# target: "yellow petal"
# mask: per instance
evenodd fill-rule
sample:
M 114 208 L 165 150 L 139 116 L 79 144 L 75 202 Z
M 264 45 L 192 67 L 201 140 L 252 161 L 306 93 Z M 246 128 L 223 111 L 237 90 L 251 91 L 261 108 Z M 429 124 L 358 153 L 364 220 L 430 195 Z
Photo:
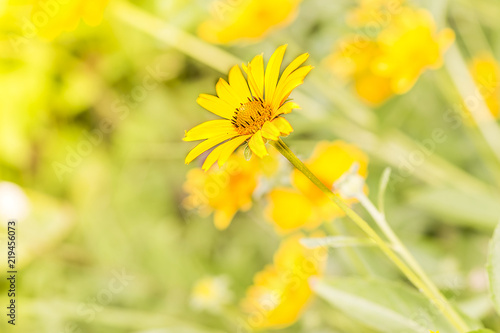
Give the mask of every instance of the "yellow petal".
M 253 96 L 257 97 L 264 98 L 263 94 L 264 90 L 264 67 L 263 58 L 262 54 L 256 56 L 249 64 L 247 70 L 248 80 Z
M 190 151 L 186 157 L 185 162 L 187 164 L 194 160 L 197 157 L 204 152 L 208 150 L 218 144 L 231 138 L 235 136 L 234 134 L 224 134 L 222 135 L 207 139 L 196 146 Z
M 236 210 L 232 211 L 222 210 L 218 210 L 214 212 L 214 223 L 215 227 L 219 230 L 225 230 L 230 224 L 236 212 Z
M 244 136 L 239 136 L 235 138 L 227 143 L 224 143 L 222 146 L 224 147 L 222 152 L 221 153 L 219 158 L 218 161 L 219 166 L 221 166 L 226 163 L 226 162 L 234 151 L 246 140 L 252 135 L 242 135 Z
M 239 98 L 243 100 L 247 100 L 248 97 L 251 97 L 251 95 L 247 82 L 243 76 L 243 75 L 239 67 L 240 66 L 234 65 L 229 72 L 229 76 L 228 77 L 229 83 L 235 90 L 238 95 Z
M 305 66 L 296 70 L 287 77 L 283 82 L 283 84 L 279 91 L 277 91 L 272 105 L 273 109 L 278 108 L 288 97 L 293 89 L 302 84 L 304 79 L 307 75 L 312 69 L 312 66 Z
M 302 227 L 309 223 L 313 213 L 313 209 L 310 201 L 302 194 L 296 190 L 288 188 L 278 188 L 271 191 L 268 197 L 269 201 L 269 205 L 266 209 L 266 215 L 275 225 L 278 230 L 282 232 L 289 232 Z
M 274 119 L 271 123 L 280 131 L 281 135 L 285 135 L 285 136 L 289 134 L 293 131 L 293 127 L 290 124 L 286 119 L 282 117 L 277 117 L 279 118 Z
M 293 109 L 301 109 L 301 107 L 297 104 L 293 102 L 287 102 L 279 107 L 273 114 L 272 116 L 275 117 L 281 114 L 286 114 L 290 113 Z
M 196 126 L 190 130 L 186 132 L 185 136 L 184 141 L 193 141 L 206 139 L 210 137 L 218 136 L 224 134 L 228 134 L 232 133 L 237 134 L 233 126 L 229 120 L 222 119 L 207 121 L 201 124 Z
M 265 144 L 263 140 L 261 131 L 259 130 L 252 136 L 249 142 L 249 146 L 253 153 L 254 153 L 259 157 L 261 158 L 269 154 L 265 146 Z
M 280 81 L 284 80 L 294 71 L 308 59 L 309 55 L 308 53 L 304 53 L 295 59 L 287 66 L 283 72 L 281 77 L 278 83 L 278 87 Z
M 197 103 L 204 108 L 209 111 L 223 118 L 231 119 L 234 113 L 235 113 L 235 109 L 230 105 L 226 102 L 215 96 L 210 95 L 206 94 L 200 94 L 197 99 Z
M 272 55 L 270 59 L 266 68 L 265 77 L 265 100 L 271 103 L 273 100 L 274 93 L 276 89 L 282 61 L 287 47 L 286 44 L 279 47 Z
M 267 139 L 274 140 L 274 141 L 278 140 L 278 138 L 280 134 L 280 132 L 271 122 L 267 121 L 268 122 L 265 122 L 261 130 L 262 132 L 262 136 Z
M 235 109 L 239 106 L 242 100 L 239 98 L 237 93 L 234 88 L 229 85 L 224 79 L 220 78 L 217 83 L 216 86 L 216 92 L 220 99 L 224 101 L 230 105 Z

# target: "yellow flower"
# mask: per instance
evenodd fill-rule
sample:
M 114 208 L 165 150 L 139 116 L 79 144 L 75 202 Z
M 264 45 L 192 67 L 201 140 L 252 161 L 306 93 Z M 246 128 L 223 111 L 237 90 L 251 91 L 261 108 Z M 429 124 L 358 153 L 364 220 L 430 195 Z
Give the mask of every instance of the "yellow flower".
M 474 57 L 470 65 L 470 71 L 473 78 L 491 113 L 494 117 L 498 117 L 500 114 L 500 106 L 499 102 L 500 96 L 500 86 L 499 82 L 500 78 L 500 67 L 498 63 L 492 55 L 487 53 L 484 53 Z
M 292 174 L 292 181 L 293 188 L 278 188 L 271 191 L 268 196 L 269 202 L 266 212 L 268 219 L 273 222 L 278 232 L 285 233 L 301 228 L 312 229 L 317 227 L 324 221 L 328 221 L 344 215 L 343 211 L 331 203 L 330 199 L 322 192 L 306 177 L 295 169 Z M 308 168 L 329 188 L 333 187 L 334 182 L 350 169 L 353 163 L 357 162 L 359 166 L 358 174 L 366 178 L 367 172 L 368 158 L 359 148 L 341 141 L 319 142 L 315 148 L 312 155 L 305 163 Z M 343 198 L 345 202 L 353 204 L 356 200 Z
M 227 305 L 232 301 L 233 297 L 232 293 L 229 288 L 229 280 L 224 276 L 213 276 L 207 277 L 198 280 L 193 288 L 191 295 L 191 306 L 197 310 L 204 310 L 216 313 L 220 312 L 223 306 Z
M 185 162 L 189 163 L 202 153 L 219 144 L 207 157 L 202 167 L 206 171 L 217 161 L 219 165 L 223 165 L 238 146 L 247 141 L 250 148 L 255 155 L 262 158 L 268 154 L 265 144 L 265 140 L 278 140 L 279 136 L 287 135 L 293 131 L 291 125 L 280 115 L 289 113 L 295 108 L 300 108 L 297 104 L 287 100 L 293 89 L 302 84 L 305 77 L 313 67 L 307 66 L 300 67 L 308 57 L 307 53 L 299 56 L 287 66 L 280 77 L 280 68 L 287 45 L 282 45 L 274 52 L 269 61 L 265 72 L 262 54 L 257 56 L 247 65 L 243 67 L 247 75 L 247 81 L 238 66 L 232 67 L 229 73 L 229 83 L 220 78 L 216 86 L 217 96 L 201 94 L 197 101 L 203 108 L 225 119 L 207 121 L 186 132 L 184 140 L 188 141 L 205 140 L 190 151 L 187 156 Z
M 342 79 L 346 82 L 353 80 L 355 90 L 362 99 L 369 104 L 379 104 L 394 94 L 391 89 L 390 78 L 383 77 L 375 73 L 372 66 L 374 59 L 380 56 L 381 52 L 378 44 L 374 41 L 370 40 L 360 39 L 356 36 L 348 36 L 337 43 L 335 52 L 325 59 L 326 66 L 328 66 L 336 76 Z
M 252 207 L 252 195 L 257 186 L 258 175 L 260 171 L 256 162 L 252 161 L 246 161 L 241 153 L 232 155 L 224 166 L 220 168 L 213 168 L 206 172 L 198 168 L 192 169 L 188 172 L 184 188 L 188 195 L 183 202 L 184 207 L 188 209 L 197 209 L 201 215 L 208 215 L 214 211 L 214 224 L 220 231 L 228 227 L 237 211 L 246 211 Z
M 305 235 L 297 234 L 283 241 L 274 257 L 274 263 L 255 275 L 253 284 L 247 291 L 246 297 L 242 302 L 242 308 L 248 316 L 246 322 L 253 329 L 277 329 L 291 325 L 297 320 L 313 296 L 309 283 L 310 277 L 318 277 L 322 275 L 326 264 L 327 252 L 324 248 L 310 249 L 305 248 L 298 242 Z M 318 233 L 317 237 L 323 236 Z
M 301 0 L 276 0 L 272 1 L 260 0 L 248 0 L 234 1 L 227 3 L 223 0 L 216 0 L 213 5 L 213 18 L 202 23 L 199 27 L 198 31 L 200 36 L 207 41 L 214 43 L 227 43 L 242 39 L 250 39 L 255 40 L 264 37 L 272 28 L 286 26 L 296 17 Z
M 430 13 L 425 10 L 417 9 L 405 8 L 400 15 L 395 16 L 390 25 L 380 33 L 377 39 L 381 49 L 381 55 L 375 60 L 373 65 L 376 73 L 383 77 L 389 77 L 391 80 L 391 89 L 397 94 L 402 94 L 406 92 L 413 86 L 420 75 L 426 69 L 436 69 L 442 66 L 443 60 L 442 55 L 447 48 L 451 45 L 454 40 L 454 32 L 447 28 L 437 32 L 434 21 Z
M 335 51 L 325 61 L 327 66 L 338 76 L 347 81 L 353 81 L 356 92 L 366 103 L 376 105 L 383 102 L 395 94 L 403 94 L 410 90 L 425 69 L 435 69 L 441 66 L 443 61 L 442 55 L 454 39 L 454 33 L 450 28 L 437 32 L 433 18 L 427 11 L 404 7 L 395 15 L 391 15 L 375 39 L 362 35 L 350 36 L 339 41 L 335 47 Z
M 59 35 L 64 31 L 71 31 L 76 29 L 81 19 L 87 24 L 91 26 L 98 26 L 102 20 L 103 13 L 110 0 L 94 0 L 50 1 L 28 0 L 11 0 L 9 4 L 17 5 L 32 4 L 33 6 L 31 13 L 30 22 L 40 36 L 49 39 L 53 39 Z

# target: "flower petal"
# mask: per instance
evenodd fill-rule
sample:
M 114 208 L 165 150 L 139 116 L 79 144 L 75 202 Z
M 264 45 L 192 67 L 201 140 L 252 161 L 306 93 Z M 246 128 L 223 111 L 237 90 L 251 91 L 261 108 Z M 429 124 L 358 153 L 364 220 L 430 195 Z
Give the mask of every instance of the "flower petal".
M 201 154 L 206 151 L 218 144 L 231 138 L 235 136 L 235 134 L 223 134 L 218 136 L 210 138 L 202 142 L 196 146 L 190 151 L 186 157 L 185 162 L 187 164 L 188 164 Z
M 269 154 L 265 146 L 264 140 L 263 140 L 261 131 L 259 130 L 252 136 L 249 142 L 249 146 L 253 153 L 254 153 L 259 157 L 261 158 L 268 155 Z
M 265 122 L 261 130 L 262 132 L 262 136 L 267 139 L 274 140 L 274 141 L 278 140 L 278 138 L 280 134 L 280 132 L 271 122 L 267 121 L 268 122 Z
M 237 136 L 237 133 L 234 128 L 230 121 L 225 119 L 219 119 L 215 120 L 207 121 L 196 126 L 190 130 L 186 132 L 185 136 L 184 141 L 191 141 L 202 140 L 206 139 L 210 137 L 218 136 L 224 134 L 228 134 L 233 133 Z
M 247 68 L 248 82 L 252 92 L 253 96 L 258 97 L 262 99 L 264 98 L 263 94 L 264 90 L 264 65 L 263 58 L 262 54 L 255 57 L 249 64 Z
M 286 44 L 277 48 L 275 52 L 274 52 L 269 60 L 268 64 L 266 68 L 265 77 L 265 100 L 269 103 L 273 102 L 273 98 L 276 88 L 280 71 L 281 65 L 287 46 Z
M 197 99 L 197 103 L 204 108 L 209 111 L 223 118 L 231 119 L 234 113 L 235 113 L 235 109 L 230 105 L 226 102 L 215 96 L 210 95 L 206 94 L 200 94 Z
M 216 86 L 216 92 L 220 99 L 231 105 L 231 107 L 236 108 L 240 105 L 242 99 L 239 98 L 237 93 L 234 88 L 229 85 L 224 79 L 220 78 L 217 83 Z
M 219 230 L 225 230 L 230 224 L 233 218 L 237 211 L 237 209 L 229 208 L 228 209 L 222 210 L 216 210 L 214 213 L 214 223 L 215 227 Z
M 230 141 L 221 145 L 223 147 L 223 151 L 222 151 L 218 160 L 219 167 L 226 163 L 229 158 L 234 151 L 246 140 L 252 135 L 243 135 L 237 137 Z
M 301 107 L 297 104 L 293 102 L 288 102 L 286 103 L 281 105 L 272 115 L 274 117 L 275 117 L 281 114 L 286 114 L 290 113 L 293 109 L 301 109 Z
M 280 131 L 281 135 L 285 135 L 285 136 L 289 134 L 293 131 L 293 127 L 290 124 L 286 119 L 282 117 L 279 117 L 275 119 L 270 122 Z
M 247 98 L 252 96 L 249 89 L 247 82 L 244 77 L 239 67 L 240 66 L 234 65 L 229 72 L 228 81 L 229 79 L 229 84 L 235 89 L 238 96 L 241 100 L 247 100 Z
M 302 84 L 304 80 L 308 73 L 312 70 L 313 66 L 305 66 L 296 70 L 292 73 L 284 80 L 282 85 L 278 91 L 276 91 L 275 97 L 272 105 L 273 109 L 278 108 L 288 97 L 293 89 Z

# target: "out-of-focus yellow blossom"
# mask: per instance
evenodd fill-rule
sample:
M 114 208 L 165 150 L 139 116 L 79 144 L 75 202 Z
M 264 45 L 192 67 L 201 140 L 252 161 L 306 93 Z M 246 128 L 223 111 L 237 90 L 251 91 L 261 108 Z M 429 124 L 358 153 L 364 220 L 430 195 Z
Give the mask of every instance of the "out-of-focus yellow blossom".
M 248 0 L 232 1 L 216 0 L 213 4 L 213 17 L 200 25 L 198 31 L 200 36 L 207 41 L 214 43 L 227 43 L 243 39 L 257 40 L 265 36 L 271 29 L 288 25 L 296 17 L 301 0 L 276 0 L 272 1 L 260 0 Z
M 435 69 L 440 67 L 443 61 L 442 55 L 454 40 L 454 34 L 452 30 L 447 28 L 438 32 L 433 19 L 429 12 L 424 10 L 405 7 L 396 15 L 391 15 L 390 19 L 375 37 L 358 34 L 341 40 L 336 46 L 334 53 L 326 59 L 326 63 L 336 75 L 347 81 L 352 81 L 359 96 L 367 103 L 375 105 L 382 103 L 393 95 L 406 93 L 415 83 L 420 75 L 427 69 Z
M 269 204 L 266 210 L 267 217 L 275 226 L 278 232 L 285 233 L 301 228 L 310 229 L 316 228 L 324 221 L 328 221 L 344 215 L 343 211 L 332 203 L 330 199 L 299 171 L 293 170 L 291 182 L 294 188 L 276 188 L 268 194 Z M 333 187 L 334 182 L 340 178 L 356 161 L 359 165 L 358 174 L 365 178 L 367 174 L 368 157 L 356 146 L 340 141 L 322 142 L 317 144 L 311 157 L 305 161 L 306 166 L 329 188 Z M 354 203 L 355 199 L 343 199 L 348 203 Z
M 499 102 L 500 98 L 500 67 L 498 63 L 492 55 L 487 53 L 484 53 L 474 57 L 470 65 L 470 71 L 476 84 L 488 107 L 491 113 L 495 117 L 499 117 L 500 113 L 500 106 Z
M 354 87 L 359 96 L 369 104 L 378 104 L 384 101 L 393 95 L 390 78 L 380 76 L 375 73 L 372 66 L 374 59 L 378 58 L 381 54 L 379 46 L 375 41 L 360 39 L 356 36 L 348 36 L 337 43 L 337 50 L 325 60 L 326 65 L 330 68 L 335 75 L 343 80 L 347 83 L 352 80 L 354 83 Z
M 205 216 L 214 211 L 214 223 L 217 228 L 222 230 L 228 227 L 237 211 L 246 211 L 252 207 L 252 194 L 257 187 L 259 171 L 258 164 L 254 158 L 250 161 L 246 161 L 241 151 L 229 157 L 227 163 L 221 167 L 213 167 L 207 172 L 199 168 L 192 169 L 188 172 L 186 181 L 184 185 L 184 189 L 188 194 L 183 203 L 185 209 L 197 209 L 200 214 Z
M 357 26 L 370 25 L 375 28 L 381 28 L 391 20 L 393 16 L 400 13 L 405 2 L 404 0 L 359 0 L 358 6 L 349 13 L 347 17 L 347 23 L 352 26 Z
M 322 276 L 326 264 L 327 252 L 324 248 L 308 249 L 304 248 L 298 241 L 305 235 L 297 234 L 283 241 L 274 257 L 274 263 L 255 275 L 253 284 L 247 291 L 246 297 L 242 302 L 242 307 L 247 316 L 246 322 L 250 328 L 258 330 L 263 329 L 277 329 L 289 326 L 297 320 L 313 296 L 309 283 L 309 278 Z M 318 234 L 313 236 L 321 237 L 325 235 Z
M 110 0 L 75 0 L 53 1 L 23 0 L 10 0 L 9 5 L 33 5 L 29 21 L 25 25 L 31 31 L 35 32 L 40 36 L 49 40 L 53 39 L 59 35 L 64 31 L 71 31 L 76 29 L 82 19 L 87 24 L 91 26 L 96 26 L 101 23 L 104 11 Z
M 229 288 L 229 280 L 224 276 L 211 276 L 209 277 L 205 277 L 197 281 L 192 290 L 191 297 L 191 306 L 197 310 L 203 310 L 216 313 L 220 313 L 223 307 L 231 302 L 233 298 L 233 295 Z
M 391 82 L 391 88 L 395 94 L 402 94 L 408 91 L 414 84 L 423 71 L 427 69 L 436 69 L 442 66 L 443 60 L 442 56 L 444 52 L 453 42 L 455 37 L 454 33 L 451 29 L 445 28 L 438 33 L 433 18 L 428 11 L 421 9 L 417 9 L 405 8 L 400 15 L 395 16 L 390 25 L 379 34 L 378 41 L 381 51 L 381 55 L 375 59 L 373 64 L 375 73 L 381 76 L 390 78 Z

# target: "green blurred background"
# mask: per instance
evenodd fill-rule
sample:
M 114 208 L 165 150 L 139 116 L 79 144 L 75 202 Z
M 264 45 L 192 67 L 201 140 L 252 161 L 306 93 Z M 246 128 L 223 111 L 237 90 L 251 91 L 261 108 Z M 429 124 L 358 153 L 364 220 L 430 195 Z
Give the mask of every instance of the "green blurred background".
M 258 197 L 250 213 L 238 213 L 229 229 L 217 232 L 210 217 L 201 217 L 182 208 L 184 178 L 191 165 L 184 166 L 184 157 L 192 146 L 181 141 L 185 130 L 213 117 L 196 104 L 198 93 L 214 93 L 215 80 L 226 75 L 188 56 L 163 41 L 128 24 L 110 4 L 103 22 L 97 29 L 81 24 L 76 31 L 63 34 L 51 43 L 35 37 L 16 51 L 6 38 L 0 41 L 0 181 L 18 184 L 27 196 L 26 217 L 19 221 L 19 327 L 11 328 L 1 319 L 0 332 L 176 332 L 236 332 L 232 317 L 197 311 L 190 306 L 191 289 L 199 278 L 209 275 L 224 275 L 229 279 L 235 306 L 252 282 L 253 275 L 271 261 L 280 239 L 263 219 L 264 200 Z M 309 62 L 317 67 L 299 90 L 302 109 L 288 116 L 296 131 L 286 140 L 300 156 L 307 156 L 317 141 L 341 139 L 358 145 L 370 155 L 368 184 L 374 197 L 384 167 L 391 166 L 395 176 L 386 194 L 387 215 L 391 224 L 439 287 L 469 315 L 479 317 L 492 329 L 500 330 L 500 322 L 489 300 L 485 270 L 488 240 L 500 216 L 498 193 L 499 167 L 473 125 L 453 126 L 442 117 L 459 99 L 445 68 L 425 72 L 411 91 L 370 110 L 349 90 L 325 72 L 322 63 L 337 39 L 350 31 L 343 18 L 355 2 L 345 0 L 337 1 L 303 0 L 298 17 L 288 27 L 277 30 L 257 43 L 244 43 L 219 47 L 247 62 L 264 51 L 265 59 L 281 44 L 289 43 L 286 60 L 306 51 L 312 55 Z M 476 52 L 467 41 L 475 39 L 474 31 L 481 30 L 498 60 L 500 49 L 500 3 L 493 0 L 416 1 L 419 6 L 430 8 L 441 28 L 446 23 L 457 32 L 457 44 L 468 59 Z M 209 1 L 135 1 L 136 8 L 195 35 L 198 24 L 210 14 Z M 317 298 L 300 321 L 282 332 L 374 332 L 365 325 L 350 319 Z M 421 144 L 437 128 L 444 130 L 448 138 L 406 178 L 401 170 L 402 163 L 418 145 L 407 144 L 408 137 Z M 361 250 L 374 271 L 382 277 L 399 278 L 396 269 L 377 251 Z M 342 250 L 330 250 L 329 275 L 348 276 L 356 274 Z M 126 274 L 123 287 L 102 305 L 96 299 L 116 276 Z M 375 121 L 375 126 L 357 125 L 349 116 L 355 108 L 369 111 L 366 122 Z M 158 84 L 145 89 L 144 78 L 155 71 Z M 0 280 L 0 304 L 6 303 L 7 281 Z M 350 233 L 357 233 L 348 220 L 339 219 L 336 223 Z M 10 30 L 12 22 L 1 22 L 3 31 Z M 397 129 L 408 136 L 403 138 L 393 131 Z M 7 189 L 3 196 L 14 196 Z

